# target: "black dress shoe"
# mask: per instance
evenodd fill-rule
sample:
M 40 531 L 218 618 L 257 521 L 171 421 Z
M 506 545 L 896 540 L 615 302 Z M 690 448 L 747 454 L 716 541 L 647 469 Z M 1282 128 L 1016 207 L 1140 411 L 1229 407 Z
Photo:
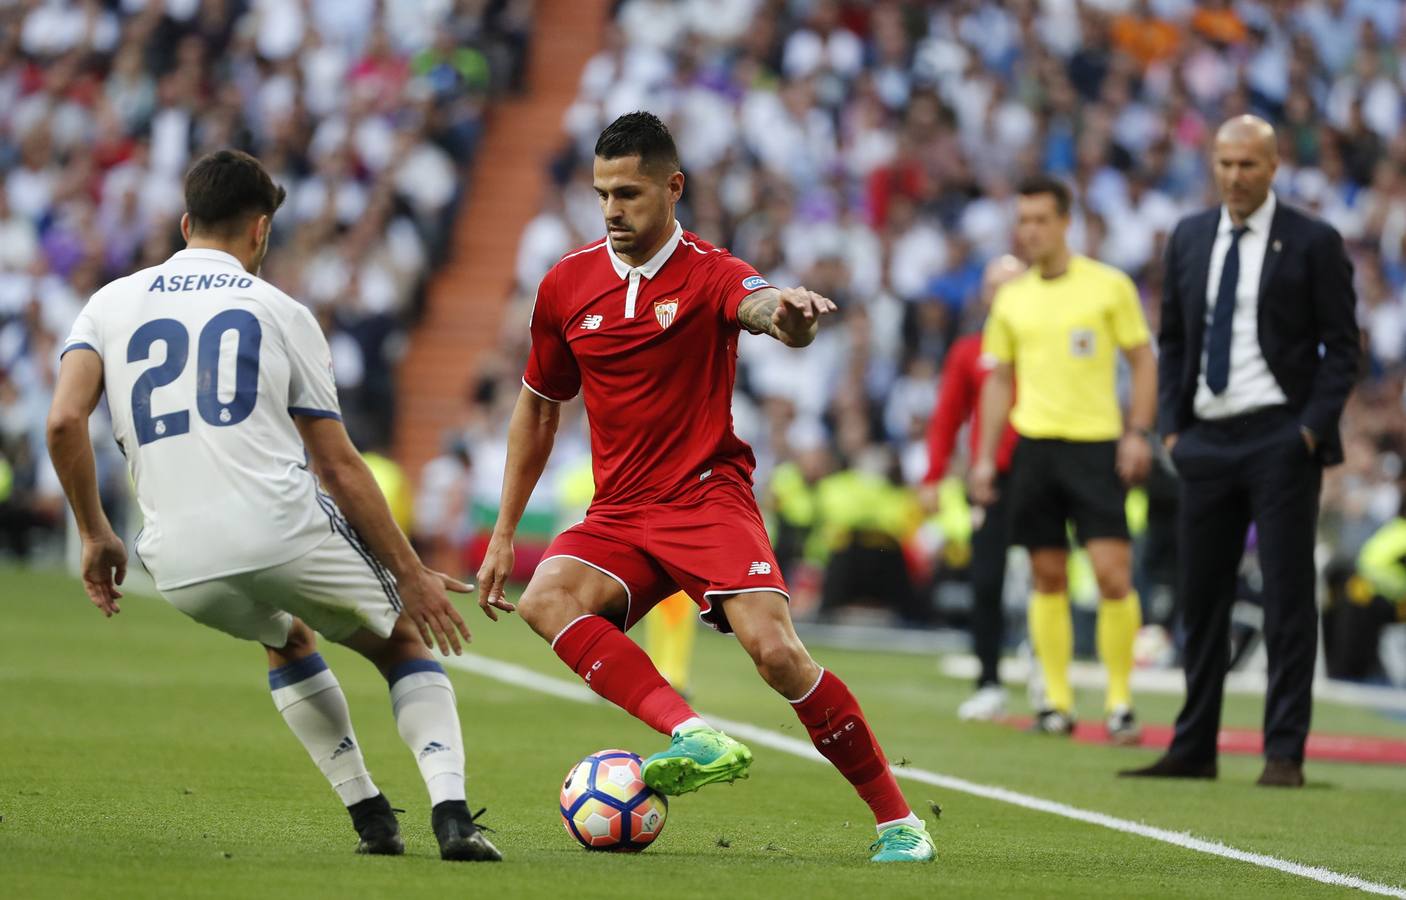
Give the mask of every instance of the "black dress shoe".
M 1256 783 L 1260 786 L 1283 787 L 1303 787 L 1305 782 L 1302 764 L 1291 760 L 1270 758 L 1266 762 L 1263 772 Z
M 1213 760 L 1199 763 L 1187 761 L 1166 755 L 1150 765 L 1142 768 L 1123 770 L 1117 773 L 1119 777 L 1141 777 L 1203 779 L 1213 780 L 1217 778 L 1217 763 Z

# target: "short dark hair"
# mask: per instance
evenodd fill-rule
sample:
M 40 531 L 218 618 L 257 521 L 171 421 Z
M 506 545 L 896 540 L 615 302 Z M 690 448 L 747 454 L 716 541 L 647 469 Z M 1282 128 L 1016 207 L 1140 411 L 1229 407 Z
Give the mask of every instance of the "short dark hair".
M 619 116 L 600 134 L 594 149 L 594 155 L 605 160 L 638 155 L 641 169 L 667 169 L 670 174 L 681 167 L 675 142 L 667 127 L 657 116 L 645 111 L 638 111 Z
M 1029 197 L 1047 194 L 1052 195 L 1055 201 L 1057 211 L 1060 216 L 1068 216 L 1072 205 L 1072 195 L 1068 186 L 1062 181 L 1054 177 L 1046 175 L 1036 175 L 1028 177 L 1021 181 L 1017 189 L 1019 195 Z
M 257 159 L 249 154 L 239 150 L 225 149 L 208 154 L 197 161 L 186 174 L 184 187 L 187 213 L 190 217 L 192 230 L 203 232 L 228 232 L 253 215 L 273 215 L 285 200 L 286 190 L 275 183 Z

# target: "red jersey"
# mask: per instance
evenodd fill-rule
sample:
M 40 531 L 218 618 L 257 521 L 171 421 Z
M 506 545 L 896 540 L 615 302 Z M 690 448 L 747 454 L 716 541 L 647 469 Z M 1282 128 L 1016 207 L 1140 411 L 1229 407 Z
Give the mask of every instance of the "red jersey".
M 543 398 L 563 402 L 582 392 L 590 427 L 596 493 L 592 509 L 680 500 L 690 488 L 710 478 L 733 477 L 748 485 L 756 462 L 751 450 L 733 431 L 731 407 L 740 325 L 735 314 L 743 298 L 768 284 L 753 267 L 676 225 L 670 240 L 647 263 L 632 269 L 602 240 L 567 255 L 546 274 L 539 287 L 531 323 L 531 351 L 522 383 Z
M 959 338 L 950 348 L 942 372 L 940 393 L 928 429 L 929 467 L 924 483 L 939 481 L 944 477 L 961 427 L 969 420 L 970 459 L 975 460 L 979 449 L 980 431 L 980 393 L 985 380 L 994 366 L 994 361 L 981 353 L 982 336 L 978 333 Z M 1008 421 L 997 449 L 996 465 L 999 472 L 1008 472 L 1018 435 Z

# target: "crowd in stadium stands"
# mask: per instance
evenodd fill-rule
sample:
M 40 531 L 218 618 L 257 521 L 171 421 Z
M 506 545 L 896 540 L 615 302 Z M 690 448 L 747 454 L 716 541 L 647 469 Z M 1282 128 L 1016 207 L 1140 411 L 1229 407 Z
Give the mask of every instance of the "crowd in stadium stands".
M 912 490 L 927 465 L 923 436 L 944 354 L 955 336 L 979 326 L 978 287 L 982 263 L 1010 247 L 1013 183 L 1039 170 L 1067 179 L 1077 193 L 1071 235 L 1078 250 L 1117 266 L 1136 278 L 1152 328 L 1157 328 L 1163 242 L 1180 216 L 1216 202 L 1208 171 L 1209 134 L 1235 113 L 1256 112 L 1279 128 L 1278 196 L 1327 218 L 1351 245 L 1370 363 L 1345 417 L 1348 464 L 1330 471 L 1324 497 L 1323 548 L 1350 563 L 1369 536 L 1398 512 L 1405 427 L 1402 374 L 1406 369 L 1406 21 L 1397 0 L 1334 0 L 1194 3 L 1189 0 L 1060 0 L 848 3 L 823 0 L 627 0 L 618 5 L 603 49 L 586 67 L 543 207 L 524 233 L 516 268 L 520 291 L 505 331 L 504 353 L 472 393 L 471 454 L 484 456 L 477 502 L 493 507 L 506 418 L 527 339 L 525 323 L 536 283 L 561 254 L 604 233 L 590 178 L 591 145 L 600 129 L 618 114 L 644 107 L 664 117 L 675 133 L 688 181 L 679 215 L 686 228 L 752 262 L 776 285 L 804 284 L 837 300 L 843 313 L 802 353 L 769 341 L 743 339 L 735 407 L 737 429 L 759 454 L 758 489 L 769 501 L 774 532 L 793 579 L 807 580 L 806 559 L 833 570 L 809 581 L 856 593 L 866 580 L 845 577 L 843 549 L 903 548 L 922 608 L 929 583 L 922 559 L 961 563 L 962 515 L 943 515 L 938 529 L 924 526 Z M 869 599 L 892 604 L 905 590 L 871 581 Z M 582 464 L 560 448 L 552 462 L 564 481 Z M 944 507 L 960 507 L 961 487 L 949 486 Z M 545 510 L 555 502 L 548 487 L 538 501 Z
M 962 567 L 965 522 L 960 484 L 945 485 L 942 515 L 926 524 L 912 488 L 927 467 L 924 433 L 947 346 L 981 322 L 976 293 L 982 263 L 1009 248 L 1013 184 L 1030 172 L 1051 171 L 1075 187 L 1074 246 L 1134 276 L 1155 330 L 1164 240 L 1179 216 L 1211 203 L 1207 135 L 1228 115 L 1255 111 L 1279 128 L 1279 196 L 1325 217 L 1349 240 L 1369 365 L 1344 419 L 1347 462 L 1326 477 L 1321 545 L 1343 573 L 1402 504 L 1406 343 L 1406 13 L 1396 0 L 925 0 L 622 0 L 571 104 L 541 211 L 524 232 L 500 356 L 485 360 L 445 454 L 424 472 L 416 518 L 418 537 L 453 547 L 470 545 L 496 510 L 507 420 L 524 357 L 533 288 L 560 255 L 604 232 L 590 180 L 591 144 L 615 115 L 642 107 L 660 113 L 675 131 L 688 180 L 680 217 L 688 229 L 754 263 L 774 284 L 804 284 L 837 300 L 843 311 L 803 353 L 764 340 L 742 340 L 735 427 L 759 455 L 757 482 L 798 597 L 893 606 L 907 619 L 933 619 L 932 575 Z M 519 87 L 532 0 L 0 0 L 0 547 L 23 551 L 30 523 L 56 523 L 62 507 L 40 436 L 57 346 L 89 291 L 177 249 L 183 167 L 204 150 L 232 144 L 257 153 L 290 191 L 266 270 L 272 281 L 316 309 L 330 336 L 350 427 L 367 444 L 385 438 L 392 413 L 391 367 L 445 238 L 491 95 Z M 584 422 L 575 403 L 523 530 L 547 537 L 590 501 Z M 121 496 L 121 462 L 110 440 L 97 440 L 110 494 Z M 1406 573 L 1372 572 L 1371 590 L 1406 596 Z M 904 562 L 867 580 L 865 558 Z
M 392 372 L 429 274 L 440 260 L 491 96 L 519 88 L 532 0 L 25 0 L 0 3 L 0 552 L 28 553 L 32 533 L 61 524 L 62 498 L 44 448 L 43 425 L 57 364 L 56 349 L 88 295 L 109 280 L 163 260 L 181 246 L 182 175 L 206 151 L 232 145 L 258 155 L 289 195 L 276 221 L 264 276 L 314 309 L 329 337 L 349 431 L 362 445 L 384 444 L 394 415 Z M 105 422 L 93 422 L 104 486 L 116 506 L 124 494 L 125 472 Z

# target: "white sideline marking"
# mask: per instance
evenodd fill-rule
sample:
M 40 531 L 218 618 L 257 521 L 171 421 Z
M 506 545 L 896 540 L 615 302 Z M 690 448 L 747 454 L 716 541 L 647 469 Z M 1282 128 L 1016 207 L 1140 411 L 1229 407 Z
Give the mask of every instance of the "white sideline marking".
M 913 767 L 891 767 L 898 777 L 1058 816 L 1212 855 L 1243 862 L 1330 885 L 1357 889 L 1372 894 L 1406 900 L 1406 890 L 1320 867 L 1301 864 L 1264 854 L 1237 849 L 1222 843 L 1068 805 L 999 787 L 986 785 Z M 520 687 L 568 700 L 591 703 L 604 701 L 583 685 L 550 676 L 519 666 L 470 653 L 459 657 L 440 657 L 445 665 Z M 826 762 L 810 743 L 743 722 L 702 714 L 709 722 L 735 736 L 755 744 L 814 761 Z

